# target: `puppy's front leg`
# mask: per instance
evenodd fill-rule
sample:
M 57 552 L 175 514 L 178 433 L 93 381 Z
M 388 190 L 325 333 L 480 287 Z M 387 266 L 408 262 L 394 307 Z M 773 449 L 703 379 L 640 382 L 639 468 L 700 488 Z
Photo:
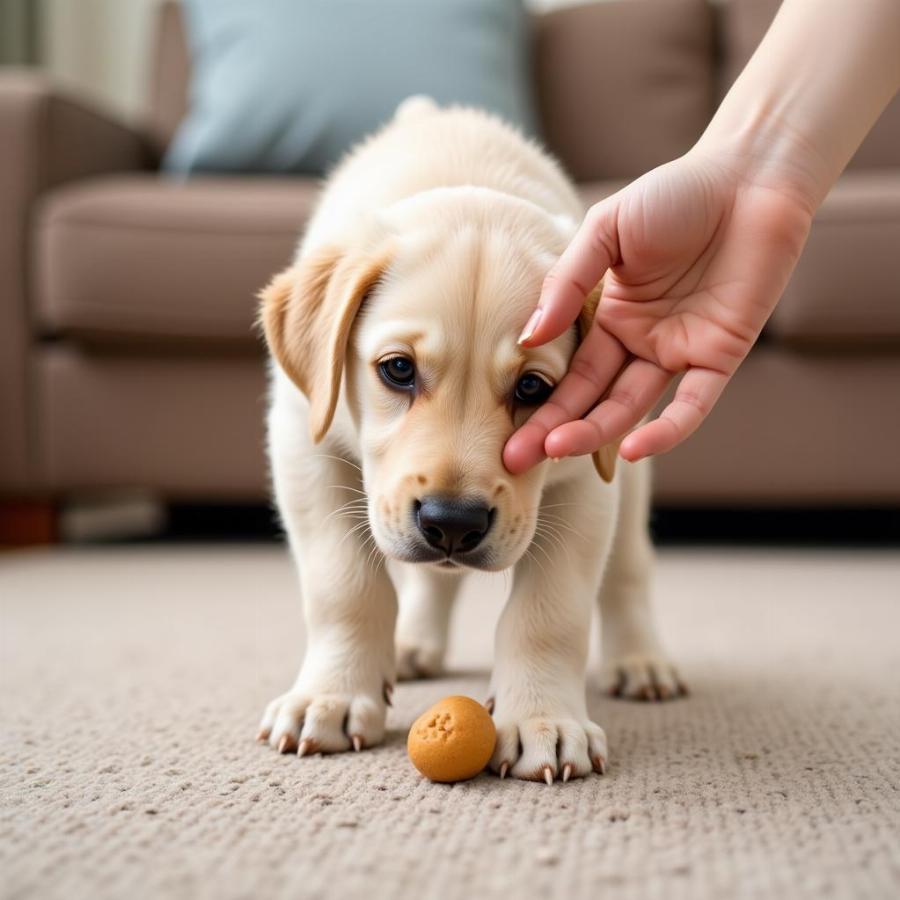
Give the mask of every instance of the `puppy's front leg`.
M 502 777 L 509 773 L 518 778 L 551 782 L 555 778 L 567 779 L 606 769 L 607 742 L 602 728 L 588 718 L 585 680 L 591 612 L 609 548 L 615 515 L 615 490 L 606 484 L 592 490 L 580 477 L 573 486 L 546 489 L 542 506 L 547 516 L 539 524 L 533 543 L 516 567 L 512 592 L 499 622 L 496 640 L 496 663 L 492 681 L 493 715 L 497 729 L 497 743 L 490 767 Z M 558 522 L 557 511 L 565 513 Z
M 358 505 L 341 508 L 352 494 L 342 493 L 340 485 L 348 483 L 348 473 L 335 464 L 321 465 L 293 480 L 281 479 L 275 465 L 277 498 L 300 571 L 307 633 L 307 651 L 294 687 L 268 705 L 262 720 L 259 736 L 281 752 L 335 752 L 372 746 L 383 738 L 387 698 L 394 672 L 393 634 L 396 617 L 396 598 L 380 554 L 374 551 Z

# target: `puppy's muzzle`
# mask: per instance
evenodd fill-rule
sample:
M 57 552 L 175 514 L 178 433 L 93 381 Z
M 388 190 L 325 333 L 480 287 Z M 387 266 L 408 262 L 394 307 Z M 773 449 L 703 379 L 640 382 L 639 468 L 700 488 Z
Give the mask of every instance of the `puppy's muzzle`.
M 414 518 L 419 531 L 429 546 L 444 553 L 448 559 L 453 556 L 469 553 L 480 545 L 490 529 L 494 518 L 494 510 L 490 508 L 480 499 L 436 496 L 427 496 L 414 502 Z

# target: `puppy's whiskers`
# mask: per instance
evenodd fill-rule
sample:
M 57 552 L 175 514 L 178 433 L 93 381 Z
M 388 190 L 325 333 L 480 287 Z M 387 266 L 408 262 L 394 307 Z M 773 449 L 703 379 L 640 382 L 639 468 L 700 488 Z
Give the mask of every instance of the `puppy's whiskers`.
M 370 524 L 368 519 L 362 521 L 350 528 L 346 532 L 338 543 L 337 548 L 340 548 L 346 540 L 352 536 L 358 536 L 368 531 L 365 535 L 365 539 L 362 544 L 362 549 L 365 549 L 370 538 L 375 541 L 371 534 Z
M 362 473 L 362 468 L 357 464 L 346 458 L 329 454 L 320 454 L 312 454 L 311 458 L 329 459 L 347 464 Z
M 340 484 L 333 484 L 328 486 L 330 488 L 344 490 L 353 492 L 367 497 L 368 495 L 366 491 L 346 485 Z
M 372 546 L 366 559 L 366 568 L 372 568 L 373 574 L 377 573 L 381 567 L 385 562 L 385 557 L 370 532 L 369 536 Z
M 568 523 L 563 520 L 543 516 L 539 516 L 536 522 L 549 530 L 560 536 L 565 532 L 575 537 L 580 537 L 580 533 Z
M 553 541 L 555 546 L 564 545 L 562 533 L 554 526 L 546 522 L 538 521 L 535 527 L 535 534 L 545 537 Z
M 533 543 L 527 548 L 526 548 L 524 556 L 528 557 L 538 568 L 545 579 L 549 580 L 549 577 L 545 568 L 538 558 L 532 553 L 532 547 L 538 546 Z
M 565 556 L 567 560 L 571 561 L 571 556 L 569 548 L 563 539 L 554 533 L 545 530 L 540 524 L 536 527 L 535 536 L 535 544 L 540 547 L 540 541 L 547 541 L 554 552 L 560 552 Z
M 355 514 L 363 512 L 367 509 L 367 500 L 360 498 L 354 498 L 332 511 L 322 520 L 322 524 L 327 523 L 331 518 L 336 517 L 340 518 L 345 517 L 353 517 Z

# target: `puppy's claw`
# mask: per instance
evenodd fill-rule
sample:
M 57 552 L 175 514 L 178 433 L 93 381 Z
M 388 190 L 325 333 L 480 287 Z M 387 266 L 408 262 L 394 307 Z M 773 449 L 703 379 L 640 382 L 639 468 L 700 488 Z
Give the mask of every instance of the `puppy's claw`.
M 351 735 L 351 741 L 353 748 L 355 752 L 360 752 L 363 748 L 363 742 L 361 736 L 357 734 Z
M 258 732 L 256 736 L 256 741 L 262 743 L 267 742 L 271 734 L 271 730 L 266 728 L 261 728 Z
M 392 706 L 393 685 L 386 681 L 383 684 L 383 697 L 385 702 L 388 707 Z
M 490 714 L 493 714 L 495 703 L 495 699 L 492 697 L 490 697 L 485 701 L 484 706 Z
M 570 779 L 572 771 L 572 764 L 566 764 L 563 769 L 562 778 L 563 783 L 566 783 Z
M 604 757 L 597 755 L 592 760 L 593 767 L 595 771 L 602 775 L 605 775 L 607 770 L 607 763 Z
M 554 778 L 552 770 L 550 766 L 545 766 L 543 769 L 544 780 L 548 786 L 552 786 Z
M 280 738 L 277 749 L 279 753 L 283 754 L 292 752 L 295 747 L 294 739 L 290 734 L 285 734 Z
M 297 756 L 302 757 L 306 755 L 311 752 L 312 743 L 309 739 L 305 739 L 301 741 L 297 750 Z
M 499 776 L 500 780 L 505 779 L 509 769 L 509 763 L 505 761 L 501 763 L 499 772 Z

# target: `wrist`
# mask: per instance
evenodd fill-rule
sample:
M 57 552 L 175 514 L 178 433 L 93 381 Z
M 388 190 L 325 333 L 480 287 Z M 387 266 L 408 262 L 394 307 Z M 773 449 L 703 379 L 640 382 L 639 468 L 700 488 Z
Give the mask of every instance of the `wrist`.
M 900 32 L 900 4 L 895 0 L 783 0 L 769 30 L 723 101 L 696 148 L 699 155 L 713 150 L 712 158 L 721 158 L 752 182 L 784 191 L 814 212 L 900 84 L 900 54 L 896 53 Z
M 690 153 L 727 170 L 731 176 L 747 184 L 775 190 L 791 199 L 812 216 L 833 183 L 835 176 L 829 163 L 819 152 L 814 142 L 793 126 L 783 114 L 764 102 L 748 105 L 741 110 L 734 110 L 726 100 Z

